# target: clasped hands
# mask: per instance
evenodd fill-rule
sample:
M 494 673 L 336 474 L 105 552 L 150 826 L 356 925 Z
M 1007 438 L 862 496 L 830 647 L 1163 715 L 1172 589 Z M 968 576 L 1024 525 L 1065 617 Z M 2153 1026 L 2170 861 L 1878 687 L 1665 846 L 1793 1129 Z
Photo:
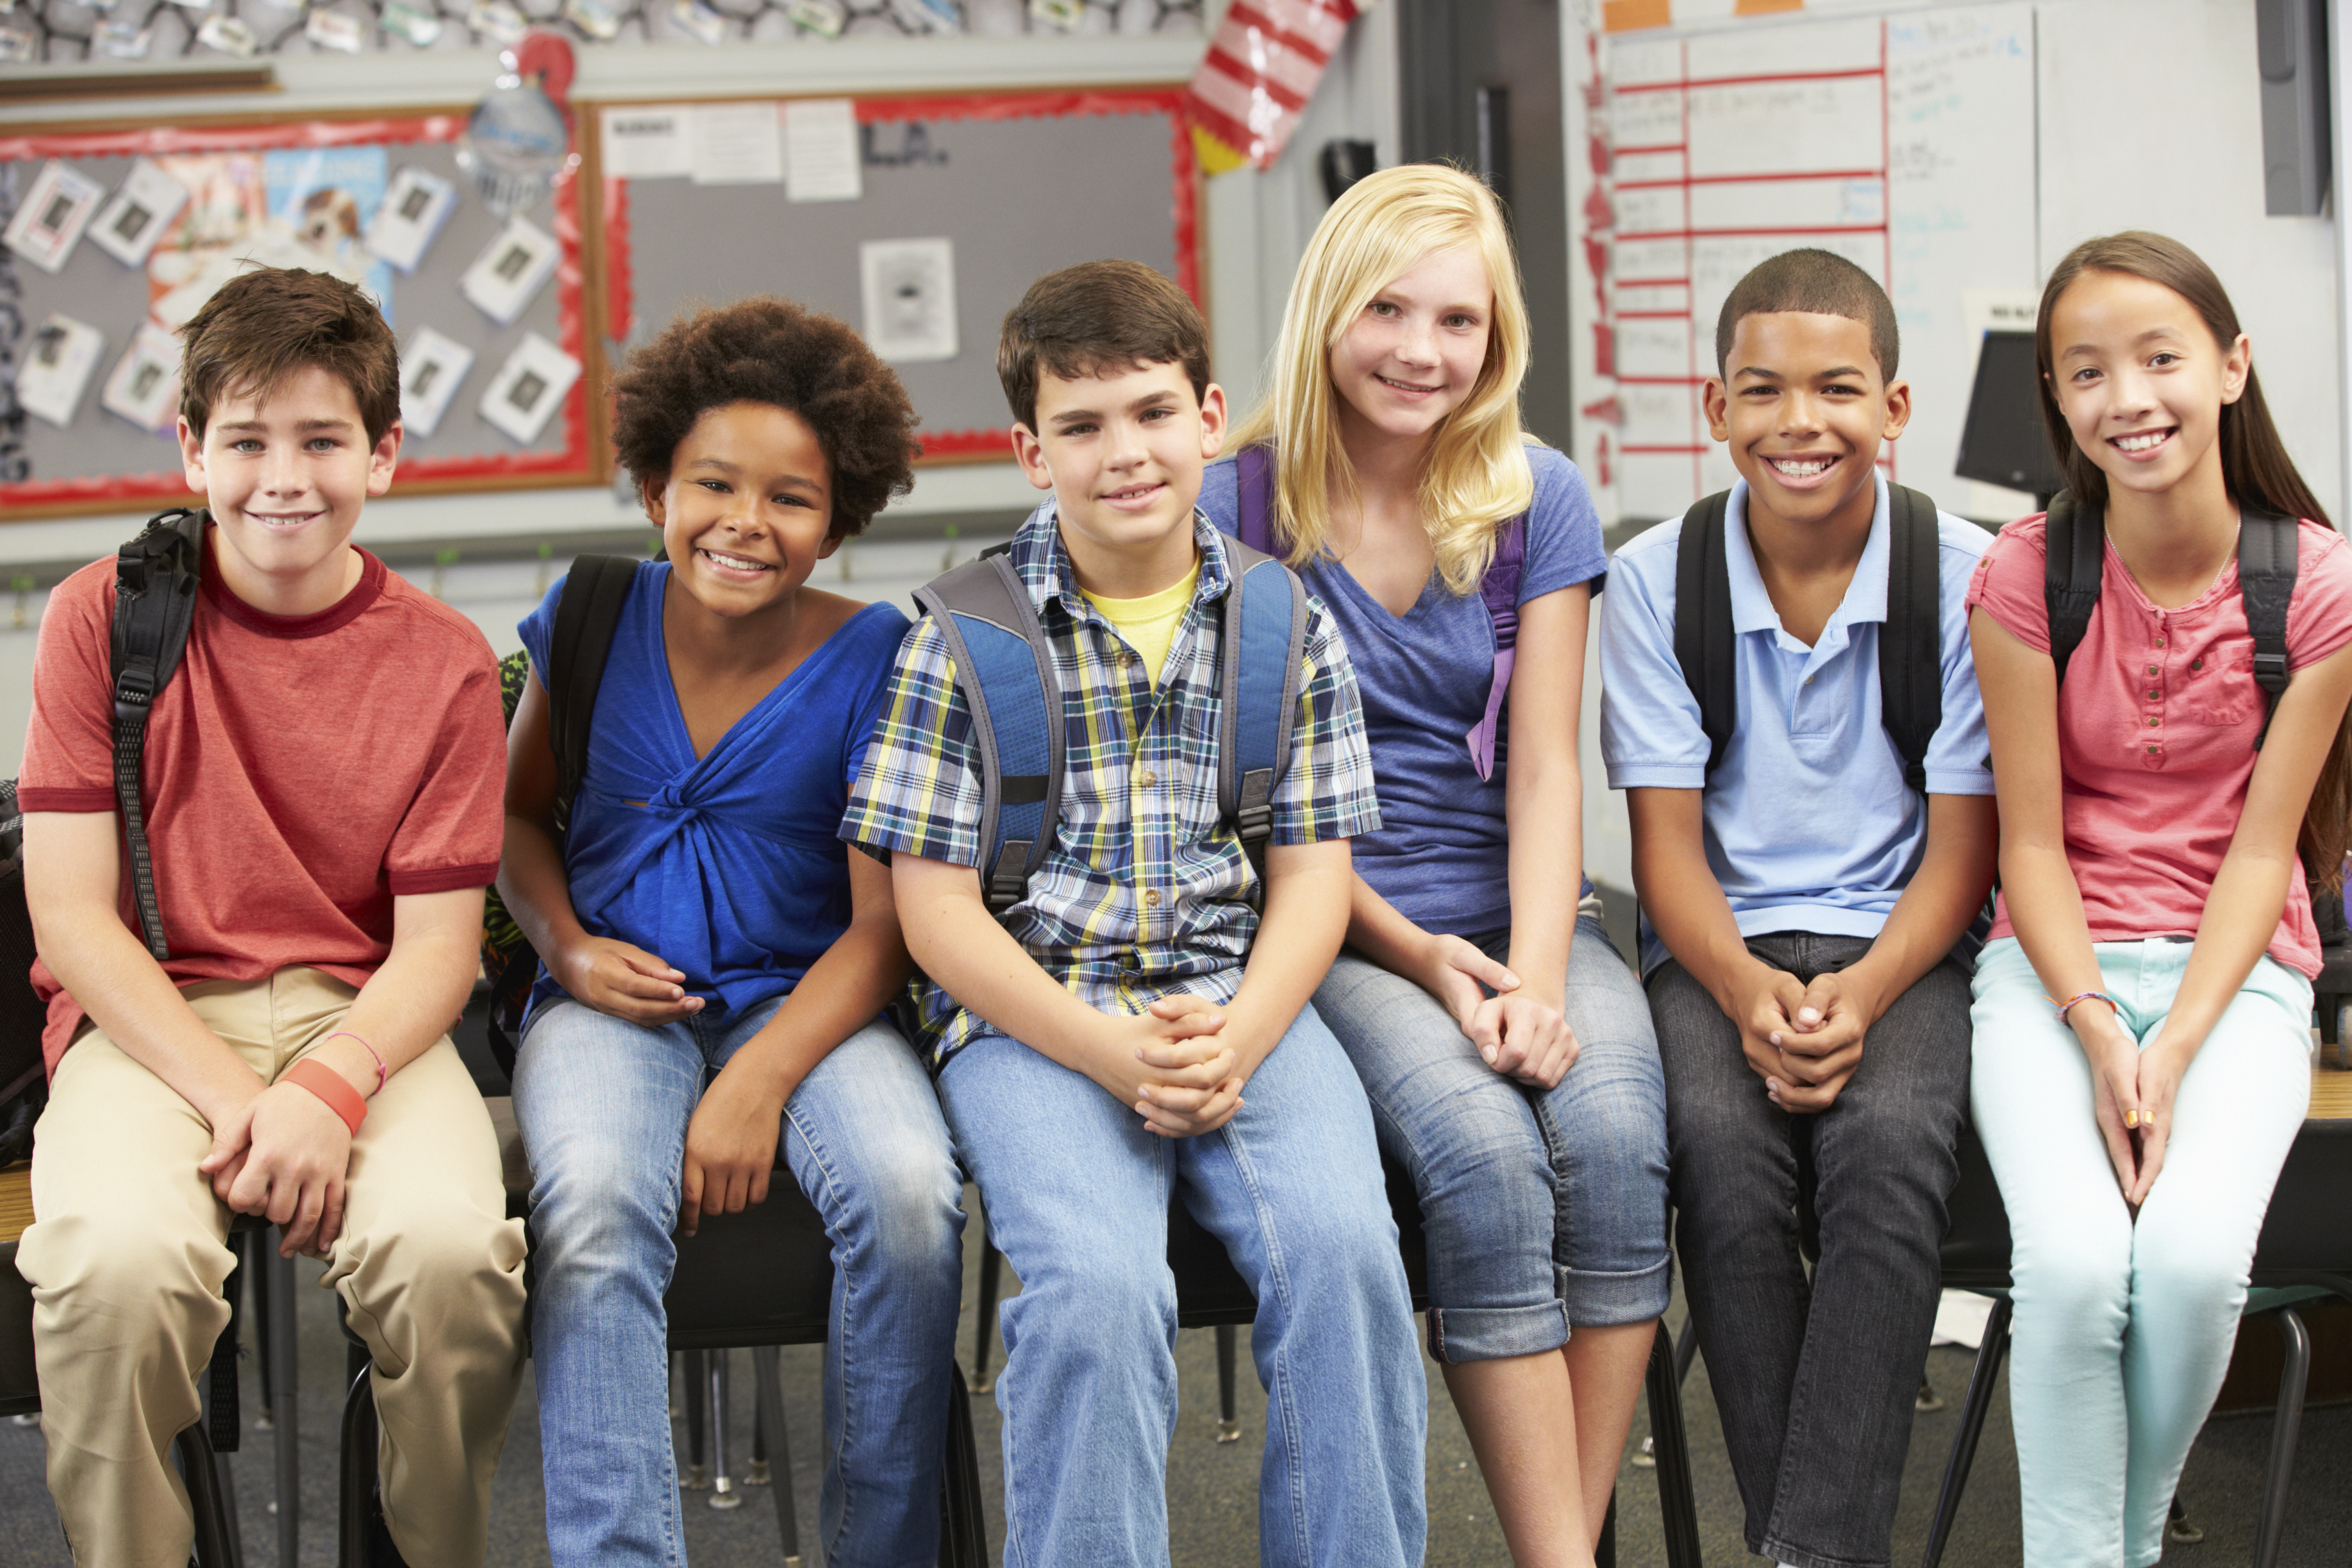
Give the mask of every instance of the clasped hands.
M 1105 1017 L 1109 1036 L 1094 1057 L 1087 1075 L 1122 1104 L 1137 1111 L 1150 1132 L 1168 1138 L 1194 1137 L 1223 1126 L 1243 1105 L 1242 1089 L 1265 1053 L 1251 1048 L 1238 1029 L 1229 1030 L 1230 1010 L 1199 995 L 1181 993 L 1156 998 L 1142 1014 Z
M 1579 1057 L 1579 1044 L 1559 1006 L 1529 994 L 1517 973 L 1458 935 L 1431 935 L 1425 940 L 1414 979 L 1446 1008 L 1490 1068 L 1518 1082 L 1547 1090 L 1556 1087 Z
M 1732 1016 L 1739 1024 L 1742 1051 L 1749 1066 L 1763 1080 L 1774 1105 L 1791 1113 L 1816 1113 L 1829 1110 L 1860 1065 L 1866 1030 L 1878 1014 L 1878 995 L 1866 975 L 1854 970 L 1820 973 L 1809 984 L 1759 962 L 1738 986 Z
M 2079 1002 L 2069 1017 L 2091 1066 L 2095 1092 L 2095 1114 L 2123 1195 L 2135 1215 L 2148 1195 L 2164 1163 L 2177 1092 L 2194 1051 L 2161 1036 L 2144 1049 L 2127 1031 L 2114 1012 L 2101 1001 Z
M 281 1229 L 280 1257 L 325 1257 L 341 1232 L 352 1136 L 339 1115 L 307 1088 L 283 1081 L 265 1087 L 256 1076 L 249 1095 L 213 1120 L 213 1147 L 197 1167 L 219 1200 L 236 1213 L 265 1217 Z

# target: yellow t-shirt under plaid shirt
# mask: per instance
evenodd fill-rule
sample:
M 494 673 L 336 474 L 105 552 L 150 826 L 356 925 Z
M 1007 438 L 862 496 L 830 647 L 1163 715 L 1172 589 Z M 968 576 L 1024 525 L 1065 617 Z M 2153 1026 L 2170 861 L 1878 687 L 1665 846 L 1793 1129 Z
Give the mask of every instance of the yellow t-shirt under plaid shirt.
M 1158 688 L 1160 672 L 1178 627 L 1192 600 L 1201 573 L 1197 554 L 1192 568 L 1181 581 L 1157 594 L 1132 599 L 1114 599 L 1081 589 L 1084 598 L 1100 611 L 1125 642 L 1143 659 L 1150 686 Z

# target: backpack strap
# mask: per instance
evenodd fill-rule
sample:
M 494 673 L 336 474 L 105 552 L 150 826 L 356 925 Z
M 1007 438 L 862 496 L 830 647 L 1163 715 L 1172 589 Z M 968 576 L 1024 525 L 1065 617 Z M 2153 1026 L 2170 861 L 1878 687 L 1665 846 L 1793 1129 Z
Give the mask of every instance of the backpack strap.
M 2242 508 L 2238 551 L 2241 595 L 2254 644 L 2253 674 L 2265 697 L 2265 712 L 2253 746 L 2261 750 L 2280 697 L 2290 682 L 2286 634 L 2289 609 L 2298 571 L 2299 527 L 2295 520 Z
M 152 858 L 146 835 L 140 791 L 146 727 L 155 697 L 170 680 L 181 660 L 192 626 L 208 512 L 174 508 L 158 515 L 118 552 L 115 609 L 110 635 L 115 786 L 129 850 L 137 911 L 149 952 L 160 963 L 170 956 L 154 885 Z
M 1726 539 L 1728 490 L 1703 498 L 1685 514 L 1677 545 L 1675 649 L 1686 683 L 1700 706 L 1702 727 L 1709 741 L 1708 775 L 1718 766 L 1738 723 L 1738 701 Z
M 1273 555 L 1272 526 L 1275 509 L 1275 474 L 1272 450 L 1261 444 L 1244 447 L 1235 458 L 1237 475 L 1237 510 L 1236 534 L 1244 544 L 1261 554 Z
M 1265 848 L 1272 831 L 1271 796 L 1288 766 L 1300 692 L 1307 596 L 1303 584 L 1283 563 L 1248 545 L 1227 542 L 1226 554 L 1232 582 L 1223 616 L 1220 655 L 1221 717 L 1217 767 L 1220 812 L 1234 828 L 1254 870 L 1264 882 Z
M 1045 859 L 1058 819 L 1066 744 L 1061 696 L 1050 650 L 1029 594 L 1005 551 L 999 547 L 936 578 L 914 595 L 919 607 L 932 616 L 954 664 L 956 684 L 965 696 L 982 776 L 980 876 L 988 910 L 1000 917 L 1025 898 L 1029 881 Z
M 2086 636 L 2088 623 L 2101 594 L 2105 551 L 2104 514 L 2097 507 L 2083 507 L 2065 490 L 2053 498 L 2045 520 L 2045 602 L 2053 658 L 2058 684 L 2062 687 L 2073 655 Z
M 1940 535 L 1935 505 L 1927 496 L 1906 487 L 1890 485 L 1890 552 L 1886 618 L 1877 641 L 1883 722 L 1903 761 L 1906 784 L 1919 795 L 1927 794 L 1925 757 L 1941 721 Z
M 1489 616 L 1496 648 L 1490 689 L 1481 719 L 1465 738 L 1480 780 L 1491 780 L 1504 703 L 1515 667 L 1518 595 L 1525 565 L 1527 513 L 1508 518 L 1497 531 L 1493 557 L 1480 581 L 1479 593 Z
M 602 679 L 623 608 L 633 585 L 639 563 L 624 557 L 583 554 L 573 562 L 560 596 L 550 639 L 547 685 L 550 700 L 550 740 L 559 766 L 555 816 L 559 832 L 567 826 L 572 805 L 584 775 L 591 728 Z

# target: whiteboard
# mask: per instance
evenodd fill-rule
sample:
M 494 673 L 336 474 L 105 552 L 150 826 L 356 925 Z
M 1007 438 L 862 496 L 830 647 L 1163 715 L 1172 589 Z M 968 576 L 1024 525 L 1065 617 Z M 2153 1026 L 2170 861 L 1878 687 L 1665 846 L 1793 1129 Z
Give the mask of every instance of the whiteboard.
M 1952 473 L 1976 353 L 1968 304 L 1971 290 L 2032 289 L 2038 280 L 2034 163 L 2035 55 L 2033 6 L 2009 3 L 1722 31 L 1588 40 L 1570 165 L 1578 181 L 1572 351 L 1580 395 L 1574 448 L 1609 515 L 1644 520 L 1672 516 L 1736 477 L 1725 449 L 1708 438 L 1699 395 L 1715 365 L 1716 317 L 1735 282 L 1759 261 L 1790 247 L 1817 247 L 1847 257 L 1882 283 L 1895 303 L 1902 342 L 1897 374 L 1914 385 L 1914 423 L 1884 457 L 1893 475 L 1964 512 L 1974 492 Z

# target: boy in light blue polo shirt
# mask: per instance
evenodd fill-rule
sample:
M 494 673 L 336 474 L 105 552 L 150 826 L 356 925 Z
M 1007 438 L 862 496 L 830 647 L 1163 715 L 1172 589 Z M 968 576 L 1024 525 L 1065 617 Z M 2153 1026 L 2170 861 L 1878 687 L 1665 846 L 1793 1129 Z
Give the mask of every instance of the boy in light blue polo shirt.
M 1899 1480 L 1939 1289 L 1938 1255 L 1969 1078 L 1969 930 L 1992 879 L 1996 838 L 1991 775 L 1963 606 L 1969 576 L 1989 537 L 1969 522 L 1936 514 L 1940 707 L 1915 790 L 1882 707 L 1880 641 L 1903 635 L 1888 612 L 1896 507 L 1874 464 L 1910 415 L 1892 309 L 1876 282 L 1840 257 L 1808 249 L 1768 259 L 1734 288 L 1717 322 L 1718 376 L 1706 383 L 1706 416 L 1739 472 L 1721 525 L 1737 720 L 1717 758 L 1676 648 L 1678 552 L 1703 510 L 1647 531 L 1615 555 L 1601 615 L 1602 746 L 1612 787 L 1627 790 L 1643 920 L 1642 954 L 1666 1080 L 1672 1185 L 1687 1290 L 1745 1505 L 1748 1548 L 1793 1568 L 1865 1568 L 1888 1563 Z M 1819 1259 L 1809 1281 L 1799 1242 L 1817 1226 Z

